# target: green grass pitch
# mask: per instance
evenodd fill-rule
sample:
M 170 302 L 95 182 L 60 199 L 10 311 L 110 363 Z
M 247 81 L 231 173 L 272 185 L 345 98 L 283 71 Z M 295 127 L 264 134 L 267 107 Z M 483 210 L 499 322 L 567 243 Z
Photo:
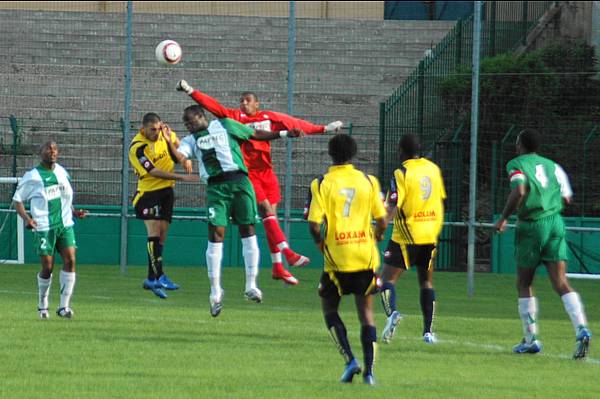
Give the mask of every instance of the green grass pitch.
M 121 276 L 115 266 L 80 266 L 72 306 L 76 314 L 73 320 L 59 319 L 53 312 L 49 321 L 39 321 L 37 314 L 36 265 L 18 266 L 2 265 L 0 340 L 0 397 L 7 398 L 290 398 L 410 397 L 417 398 L 600 398 L 600 350 L 592 347 L 591 356 L 585 363 L 570 360 L 574 347 L 574 332 L 560 300 L 552 291 L 546 276 L 538 276 L 535 286 L 540 303 L 540 338 L 544 346 L 543 354 L 518 356 L 511 353 L 511 347 L 522 337 L 513 277 L 484 274 L 476 275 L 476 296 L 472 299 L 466 298 L 466 275 L 457 273 L 438 273 L 435 277 L 438 301 L 434 326 L 439 338 L 439 344 L 429 346 L 420 341 L 421 319 L 415 273 L 406 274 L 398 285 L 399 309 L 406 315 L 391 345 L 379 345 L 375 369 L 377 387 L 364 386 L 360 378 L 347 385 L 337 383 L 344 364 L 324 326 L 315 289 L 320 272 L 314 269 L 296 271 L 301 285 L 288 288 L 270 279 L 269 270 L 261 270 L 260 282 L 265 296 L 262 304 L 246 303 L 243 298 L 244 268 L 226 268 L 223 272 L 223 282 L 226 293 L 223 312 L 214 320 L 208 313 L 208 284 L 205 268 L 166 267 L 170 277 L 183 286 L 163 301 L 140 288 L 146 268 L 131 266 L 127 276 Z M 600 333 L 600 281 L 571 281 L 584 300 L 592 331 Z M 341 315 L 347 326 L 355 355 L 362 360 L 358 323 L 351 299 L 345 297 Z M 58 305 L 58 275 L 56 271 L 50 297 L 51 311 Z M 379 335 L 385 320 L 377 297 L 377 326 Z

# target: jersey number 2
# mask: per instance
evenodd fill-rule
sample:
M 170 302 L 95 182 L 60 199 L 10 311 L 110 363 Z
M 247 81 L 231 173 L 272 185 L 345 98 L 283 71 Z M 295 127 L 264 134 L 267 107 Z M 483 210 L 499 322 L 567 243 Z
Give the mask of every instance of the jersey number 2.
M 344 189 L 340 189 L 339 193 L 342 195 L 346 196 L 346 200 L 344 205 L 343 216 L 345 217 L 349 217 L 351 205 L 355 195 L 355 189 L 353 188 L 342 188 Z

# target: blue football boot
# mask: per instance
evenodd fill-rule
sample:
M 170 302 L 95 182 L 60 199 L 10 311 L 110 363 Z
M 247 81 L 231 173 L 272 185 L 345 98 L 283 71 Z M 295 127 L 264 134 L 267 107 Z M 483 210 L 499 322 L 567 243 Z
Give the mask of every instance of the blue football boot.
M 351 383 L 353 379 L 354 375 L 360 374 L 361 373 L 361 369 L 356 359 L 352 359 L 345 367 L 344 371 L 340 379 L 340 382 L 347 383 Z
M 159 277 L 158 281 L 162 287 L 163 288 L 167 290 L 176 290 L 180 288 L 181 287 L 177 284 L 176 284 L 169 279 L 166 274 L 163 274 L 163 275 Z
M 162 286 L 157 280 L 153 280 L 145 279 L 143 283 L 143 287 L 144 289 L 152 291 L 155 295 L 162 299 L 166 299 L 167 297 L 166 293 L 163 291 Z
M 573 359 L 580 360 L 584 360 L 588 355 L 589 351 L 589 347 L 592 335 L 590 331 L 584 326 L 580 326 L 576 338 L 576 349 L 573 356 Z
M 363 380 L 364 384 L 371 385 L 371 386 L 375 385 L 375 380 L 373 374 L 364 374 L 363 376 Z
M 524 337 L 520 344 L 515 345 L 513 348 L 513 352 L 519 354 L 534 354 L 538 353 L 542 350 L 542 346 L 540 342 L 534 337 L 529 343 Z

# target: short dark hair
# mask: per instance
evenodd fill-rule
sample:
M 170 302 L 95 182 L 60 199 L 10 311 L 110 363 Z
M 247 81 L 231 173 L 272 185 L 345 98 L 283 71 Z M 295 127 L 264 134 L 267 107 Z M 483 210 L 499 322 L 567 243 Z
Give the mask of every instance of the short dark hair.
M 344 134 L 336 134 L 329 140 L 328 147 L 328 153 L 332 158 L 335 164 L 341 164 L 346 163 L 352 159 L 356 155 L 357 151 L 357 146 L 356 142 L 350 135 Z
M 202 107 L 199 105 L 195 104 L 195 105 L 188 106 L 188 107 L 184 109 L 184 113 L 189 113 L 187 112 L 194 114 L 198 114 L 203 117 L 205 117 L 205 113 L 203 107 Z
M 534 152 L 538 151 L 540 144 L 540 134 L 536 130 L 528 128 L 529 129 L 524 129 L 519 133 L 518 137 L 519 143 L 520 141 L 522 147 L 528 152 Z
M 50 139 L 41 144 L 38 149 L 38 153 L 41 154 L 46 148 L 51 146 L 52 144 L 57 145 L 56 141 L 51 139 Z
M 142 121 L 142 125 L 146 125 L 152 123 L 156 123 L 161 122 L 161 119 L 158 114 L 154 113 L 146 113 L 143 117 Z
M 253 96 L 253 97 L 255 101 L 259 101 L 259 99 L 256 93 L 251 91 L 245 91 L 241 93 L 241 98 L 245 97 L 245 96 L 249 95 Z
M 400 138 L 399 145 L 399 149 L 405 156 L 409 157 L 413 157 L 419 154 L 421 147 L 420 141 L 419 137 L 415 134 L 405 134 Z

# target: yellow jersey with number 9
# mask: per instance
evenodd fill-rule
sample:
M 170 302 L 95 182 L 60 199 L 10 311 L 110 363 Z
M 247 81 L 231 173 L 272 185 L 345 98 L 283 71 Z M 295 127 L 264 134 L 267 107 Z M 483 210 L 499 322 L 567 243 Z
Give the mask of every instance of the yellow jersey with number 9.
M 401 167 L 395 171 L 386 200 L 389 206 L 396 206 L 392 240 L 398 243 L 420 245 L 437 243 L 444 222 L 444 209 L 443 200 L 447 197 L 440 169 L 436 164 L 424 158 L 404 160 Z
M 321 177 L 312 181 L 308 206 L 308 221 L 325 225 L 324 256 L 324 272 L 355 272 L 367 270 L 376 270 L 379 266 L 380 260 L 372 225 L 373 218 L 377 219 L 385 216 L 386 212 L 382 199 L 380 185 L 375 177 L 364 173 L 347 164 L 330 167 L 328 173 Z

